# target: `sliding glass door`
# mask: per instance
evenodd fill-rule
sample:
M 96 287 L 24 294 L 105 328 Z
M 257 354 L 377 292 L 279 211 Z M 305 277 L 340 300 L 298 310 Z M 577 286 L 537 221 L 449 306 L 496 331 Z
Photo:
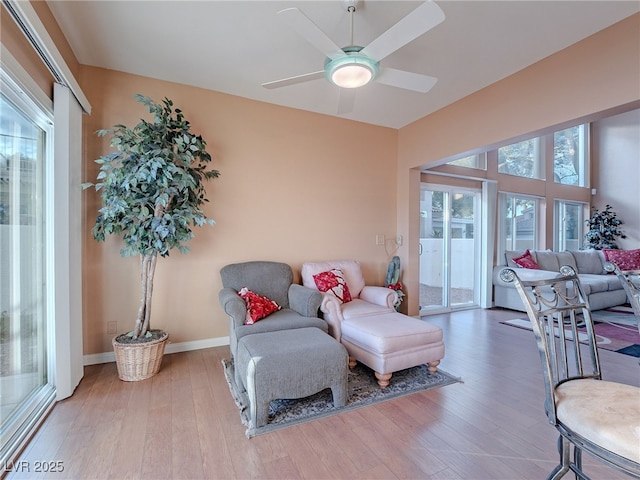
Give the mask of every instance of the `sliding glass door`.
M 480 244 L 478 211 L 480 198 L 480 191 L 423 184 L 421 188 L 420 206 L 420 312 L 446 310 L 479 305 L 479 248 Z
M 24 99 L 24 94 L 11 90 L 5 80 L 0 93 L 0 420 L 1 456 L 3 463 L 24 437 L 24 433 L 45 405 L 50 402 L 55 391 L 51 384 L 48 346 L 51 335 L 48 328 L 49 309 L 47 305 L 48 289 L 46 262 L 47 226 L 45 210 L 45 167 L 49 153 L 51 124 L 37 107 Z

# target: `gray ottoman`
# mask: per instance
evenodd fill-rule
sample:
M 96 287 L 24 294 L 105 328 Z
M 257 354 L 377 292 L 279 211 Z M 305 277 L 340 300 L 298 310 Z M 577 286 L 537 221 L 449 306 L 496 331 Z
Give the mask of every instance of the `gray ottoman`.
M 347 398 L 348 355 L 346 349 L 331 336 L 317 328 L 311 327 L 254 334 L 243 337 L 239 340 L 235 359 L 236 379 L 240 379 L 247 393 L 250 404 L 250 419 L 254 427 L 264 426 L 268 421 L 269 405 L 271 400 L 280 399 L 295 399 L 309 396 L 326 388 L 331 388 L 335 408 L 345 406 Z

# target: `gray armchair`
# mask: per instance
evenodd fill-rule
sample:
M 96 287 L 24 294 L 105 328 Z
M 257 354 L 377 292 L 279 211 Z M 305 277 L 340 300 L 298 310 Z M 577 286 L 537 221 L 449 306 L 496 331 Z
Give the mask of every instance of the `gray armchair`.
M 227 265 L 220 270 L 223 288 L 219 293 L 220 304 L 229 318 L 230 356 L 235 357 L 238 340 L 246 335 L 297 328 L 316 327 L 327 333 L 329 325 L 317 315 L 323 296 L 316 290 L 293 284 L 293 273 L 290 266 L 283 263 L 264 261 L 253 261 Z M 245 325 L 246 309 L 245 301 L 238 295 L 238 291 L 244 287 L 277 302 L 282 309 L 251 325 Z

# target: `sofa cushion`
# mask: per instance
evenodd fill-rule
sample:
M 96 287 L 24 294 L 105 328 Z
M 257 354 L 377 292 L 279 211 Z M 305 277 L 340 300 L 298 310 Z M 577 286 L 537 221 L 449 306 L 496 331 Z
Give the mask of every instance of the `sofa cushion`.
M 580 277 L 580 282 L 584 293 L 587 297 L 593 293 L 597 291 L 606 291 L 606 284 L 602 283 L 599 283 L 597 278 L 592 278 L 595 276 L 591 274 L 581 274 Z
M 530 251 L 527 249 L 523 255 L 513 258 L 513 263 L 518 267 L 530 269 L 541 269 L 536 261 L 532 256 Z
M 337 298 L 340 303 L 346 303 L 352 300 L 349 289 L 344 277 L 344 272 L 339 269 L 333 269 L 313 275 L 314 280 L 317 287 L 320 292 L 331 294 Z
M 578 272 L 578 268 L 574 257 L 569 251 L 567 251 L 556 253 L 559 267 L 566 265 L 568 265 L 572 267 L 577 274 Z
M 605 259 L 616 264 L 620 270 L 640 270 L 640 249 L 630 250 L 606 249 L 602 250 Z
M 606 291 L 618 290 L 622 288 L 620 282 L 616 276 L 598 274 L 600 275 L 592 274 L 580 274 L 579 277 L 586 295 L 589 295 L 593 293 L 608 292 Z
M 576 251 L 570 251 L 574 258 L 578 269 L 578 274 L 603 274 L 604 272 L 603 266 L 599 251 L 595 250 L 580 250 Z
M 554 252 L 549 250 L 543 251 L 535 251 L 536 261 L 540 269 L 545 270 L 556 272 L 559 272 L 559 267 L 558 254 Z
M 608 287 L 608 291 L 618 290 L 623 289 L 620 279 L 618 279 L 618 277 L 614 275 L 605 275 L 604 278 L 606 280 Z

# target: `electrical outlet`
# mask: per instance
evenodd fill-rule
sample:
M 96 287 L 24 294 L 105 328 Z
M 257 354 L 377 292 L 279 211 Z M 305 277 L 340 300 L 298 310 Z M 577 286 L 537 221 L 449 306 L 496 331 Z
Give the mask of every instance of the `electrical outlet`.
M 403 237 L 402 235 L 398 235 L 397 234 L 396 243 L 398 246 L 402 246 L 403 242 Z
M 385 238 L 384 234 L 376 234 L 375 240 L 375 244 L 378 245 L 384 245 L 385 243 Z
M 115 321 L 110 321 L 108 322 L 107 323 L 107 334 L 116 334 L 117 332 L 117 322 Z

